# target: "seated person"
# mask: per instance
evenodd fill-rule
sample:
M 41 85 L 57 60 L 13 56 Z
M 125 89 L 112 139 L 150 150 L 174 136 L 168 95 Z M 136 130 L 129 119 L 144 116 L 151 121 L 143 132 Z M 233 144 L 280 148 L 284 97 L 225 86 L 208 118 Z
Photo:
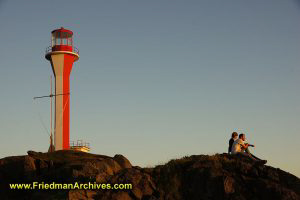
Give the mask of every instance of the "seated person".
M 228 154 L 230 154 L 232 150 L 232 148 L 234 141 L 238 139 L 238 133 L 237 132 L 233 132 L 230 140 L 229 141 Z
M 239 137 L 239 139 L 235 140 L 233 144 L 231 153 L 233 154 L 237 154 L 238 153 L 247 156 L 256 161 L 261 161 L 264 165 L 267 161 L 266 160 L 262 160 L 258 158 L 251 154 L 249 150 L 248 149 L 249 146 L 255 146 L 250 144 L 246 143 L 245 142 L 246 139 L 245 134 L 240 134 Z

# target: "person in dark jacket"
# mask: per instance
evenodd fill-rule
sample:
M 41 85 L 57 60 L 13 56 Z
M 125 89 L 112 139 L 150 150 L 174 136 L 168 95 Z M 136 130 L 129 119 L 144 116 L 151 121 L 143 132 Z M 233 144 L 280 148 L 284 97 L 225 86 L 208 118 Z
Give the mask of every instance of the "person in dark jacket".
M 233 132 L 232 135 L 231 139 L 229 141 L 228 154 L 231 154 L 231 150 L 234 142 L 237 138 L 238 140 L 238 133 L 237 132 Z

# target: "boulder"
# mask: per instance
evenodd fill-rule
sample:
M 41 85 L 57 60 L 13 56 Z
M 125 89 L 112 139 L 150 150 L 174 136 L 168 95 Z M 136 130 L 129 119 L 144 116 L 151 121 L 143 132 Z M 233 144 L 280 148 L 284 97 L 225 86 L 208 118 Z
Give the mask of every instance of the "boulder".
M 132 166 L 129 160 L 122 155 L 118 154 L 117 154 L 112 158 L 123 168 L 131 168 Z

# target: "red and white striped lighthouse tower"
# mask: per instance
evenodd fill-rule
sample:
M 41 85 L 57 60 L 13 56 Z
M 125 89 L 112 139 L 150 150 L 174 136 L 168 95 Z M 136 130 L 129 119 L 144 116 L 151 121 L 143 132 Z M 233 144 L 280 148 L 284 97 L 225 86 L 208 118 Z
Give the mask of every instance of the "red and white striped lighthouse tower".
M 63 150 L 70 149 L 70 121 L 69 123 L 70 115 L 70 84 L 69 78 L 72 68 L 73 63 L 79 59 L 79 53 L 78 49 L 73 46 L 73 38 L 72 40 L 73 33 L 71 30 L 67 30 L 62 27 L 59 29 L 53 30 L 51 36 L 51 46 L 47 48 L 45 58 L 51 62 L 52 69 L 55 77 L 55 119 L 54 138 L 54 142 L 55 150 Z

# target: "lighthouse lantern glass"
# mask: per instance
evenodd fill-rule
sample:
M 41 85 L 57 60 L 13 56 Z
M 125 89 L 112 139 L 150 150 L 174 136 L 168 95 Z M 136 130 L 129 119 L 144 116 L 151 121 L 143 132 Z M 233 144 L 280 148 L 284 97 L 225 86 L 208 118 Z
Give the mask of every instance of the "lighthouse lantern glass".
M 72 37 L 69 37 L 68 40 L 68 45 L 71 46 L 72 46 Z
M 66 32 L 63 32 L 57 31 L 53 33 L 52 34 L 52 47 L 58 45 L 65 45 L 70 46 L 74 45 L 72 43 L 72 35 Z

